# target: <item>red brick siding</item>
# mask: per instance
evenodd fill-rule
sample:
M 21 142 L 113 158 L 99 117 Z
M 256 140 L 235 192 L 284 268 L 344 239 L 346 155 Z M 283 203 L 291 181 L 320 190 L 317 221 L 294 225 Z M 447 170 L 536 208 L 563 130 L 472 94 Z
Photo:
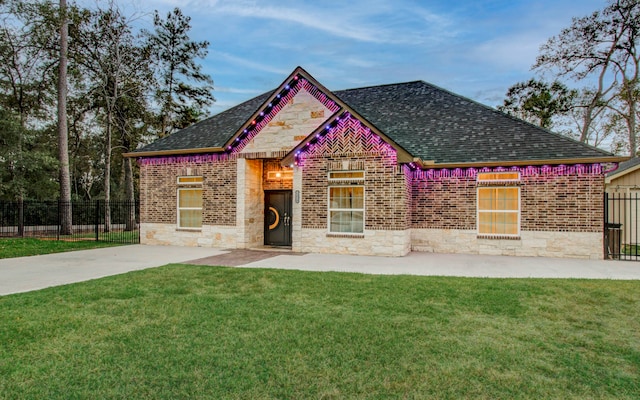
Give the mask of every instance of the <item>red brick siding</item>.
M 328 178 L 329 164 L 336 161 L 345 161 L 364 162 L 365 179 L 364 183 L 365 191 L 365 230 L 403 230 L 409 227 L 407 223 L 410 203 L 407 197 L 407 185 L 406 176 L 403 169 L 398 169 L 395 165 L 395 158 L 378 154 L 357 157 L 339 156 L 306 159 L 303 169 L 302 188 L 302 206 L 303 228 L 327 228 L 328 200 L 328 186 L 333 185 L 348 184 L 350 183 L 329 183 Z M 361 184 L 354 181 L 352 184 Z
M 203 225 L 217 225 L 236 226 L 236 199 L 237 173 L 235 158 L 221 161 L 205 163 L 187 162 L 156 165 L 152 164 L 141 164 L 140 169 L 141 223 L 156 223 L 175 224 L 177 217 L 177 177 L 187 174 L 187 168 L 191 168 L 191 175 L 203 175 Z
M 602 232 L 603 226 L 603 208 L 604 178 L 599 175 L 567 175 L 565 176 L 534 176 L 522 178 L 521 193 L 521 229 L 527 231 L 561 231 L 584 232 Z
M 519 185 L 521 189 L 521 231 L 544 231 L 601 232 L 603 222 L 603 199 L 604 185 L 602 175 L 543 175 L 523 176 Z M 413 177 L 412 228 L 458 229 L 471 230 L 476 229 L 476 208 L 477 186 L 476 177 L 452 177 L 430 180 L 417 174 Z
M 429 180 L 416 174 L 413 179 L 413 185 L 412 228 L 454 229 L 469 230 L 476 228 L 476 177 L 444 178 L 433 180 Z

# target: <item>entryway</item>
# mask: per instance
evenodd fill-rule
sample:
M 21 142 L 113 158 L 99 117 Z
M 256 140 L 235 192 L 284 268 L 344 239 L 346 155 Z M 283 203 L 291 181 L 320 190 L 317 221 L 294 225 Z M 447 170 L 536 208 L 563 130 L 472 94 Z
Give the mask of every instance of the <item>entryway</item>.
M 292 191 L 288 190 L 274 190 L 272 191 L 265 191 L 265 205 L 264 240 L 264 244 L 270 246 L 291 246 L 292 242 L 292 228 L 291 230 L 292 218 L 291 214 L 292 206 Z

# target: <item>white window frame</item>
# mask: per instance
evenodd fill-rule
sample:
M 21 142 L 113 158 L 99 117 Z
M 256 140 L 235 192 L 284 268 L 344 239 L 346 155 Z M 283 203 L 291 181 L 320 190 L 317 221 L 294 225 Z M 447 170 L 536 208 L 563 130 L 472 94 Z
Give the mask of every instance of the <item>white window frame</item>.
M 203 176 L 177 176 L 177 182 L 179 186 L 177 190 L 176 207 L 177 211 L 176 215 L 177 219 L 176 224 L 177 228 L 183 230 L 191 230 L 198 231 L 202 229 L 202 216 L 200 226 L 196 227 L 186 227 L 180 225 L 181 217 L 181 211 L 196 210 L 200 210 L 201 214 L 203 211 L 204 205 L 200 207 L 181 207 L 180 202 L 181 197 L 180 196 L 180 191 L 200 191 L 200 195 L 202 200 L 203 192 Z M 182 181 L 181 178 L 200 178 L 200 181 Z
M 366 215 L 365 208 L 366 210 L 366 193 L 364 185 L 329 185 L 327 193 L 327 225 L 328 233 L 335 235 L 347 235 L 360 236 L 364 234 Z M 362 208 L 335 208 L 331 207 L 331 188 L 362 188 L 362 192 L 363 200 Z M 331 214 L 333 212 L 353 212 L 356 211 L 362 211 L 362 232 L 350 232 L 332 231 L 331 228 L 332 227 Z
M 477 181 L 478 185 L 476 193 L 476 230 L 478 236 L 497 238 L 519 238 L 521 230 L 521 217 L 522 213 L 521 194 L 520 187 L 514 184 L 520 182 L 520 175 L 519 171 L 517 179 L 512 178 L 498 179 L 500 178 L 480 180 L 481 173 L 478 173 Z M 480 191 L 484 189 L 516 189 L 517 193 L 517 210 L 480 210 Z M 515 234 L 497 233 L 484 233 L 480 232 L 480 213 L 513 213 L 517 214 L 517 228 Z M 504 174 L 513 174 L 515 171 L 505 171 Z M 493 172 L 493 174 L 501 174 L 498 172 Z

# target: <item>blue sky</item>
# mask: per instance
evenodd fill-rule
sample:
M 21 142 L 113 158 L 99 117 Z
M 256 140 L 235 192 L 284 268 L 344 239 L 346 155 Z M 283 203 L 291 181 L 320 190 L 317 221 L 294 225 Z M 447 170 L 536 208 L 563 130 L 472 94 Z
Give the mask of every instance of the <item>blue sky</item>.
M 210 41 L 209 54 L 202 62 L 203 68 L 214 80 L 216 103 L 211 109 L 212 115 L 278 86 L 298 64 L 331 90 L 418 80 L 424 80 L 491 106 L 500 105 L 508 87 L 533 76 L 532 67 L 540 45 L 571 23 L 571 17 L 580 17 L 605 7 L 605 0 L 583 0 L 448 0 L 352 0 L 348 1 L 298 0 L 261 1 L 239 0 L 135 0 L 127 2 L 127 11 L 146 15 L 150 25 L 150 15 L 156 8 L 163 14 L 178 6 L 192 18 L 192 39 Z

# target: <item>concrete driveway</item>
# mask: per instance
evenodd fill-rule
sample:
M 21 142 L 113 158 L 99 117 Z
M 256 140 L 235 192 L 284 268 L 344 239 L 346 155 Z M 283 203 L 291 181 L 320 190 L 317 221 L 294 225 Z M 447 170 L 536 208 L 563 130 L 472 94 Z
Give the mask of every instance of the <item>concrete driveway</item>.
M 333 271 L 362 273 L 509 278 L 572 278 L 640 280 L 640 262 L 544 258 L 425 253 L 411 253 L 404 257 L 393 257 L 352 256 L 329 254 L 301 254 L 278 251 L 236 250 L 225 250 L 212 248 L 165 246 L 132 245 L 10 259 L 0 259 L 0 295 L 36 290 L 48 287 L 89 280 L 172 263 L 189 262 L 194 264 L 259 268 L 290 269 L 312 271 Z
M 220 249 L 193 247 L 129 245 L 35 256 L 18 258 L 0 259 L 0 295 L 36 290 L 48 287 L 84 281 L 158 266 L 226 253 Z

